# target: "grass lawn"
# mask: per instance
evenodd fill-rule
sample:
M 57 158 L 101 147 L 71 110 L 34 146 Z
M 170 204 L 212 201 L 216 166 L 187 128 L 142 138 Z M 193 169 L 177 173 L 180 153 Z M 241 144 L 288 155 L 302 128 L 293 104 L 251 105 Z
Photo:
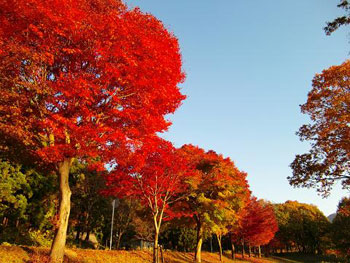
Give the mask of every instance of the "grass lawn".
M 152 251 L 109 251 L 101 250 L 79 249 L 66 249 L 66 253 L 64 262 L 67 263 L 152 263 Z M 49 248 L 20 246 L 0 246 L 0 263 L 46 263 L 48 258 Z M 170 251 L 165 251 L 164 255 L 166 263 L 182 263 L 193 262 L 193 253 L 186 253 Z M 213 263 L 220 262 L 218 254 L 206 252 L 202 252 L 202 263 Z M 245 261 L 238 259 L 234 261 L 224 256 L 224 263 L 238 263 L 259 262 L 257 261 Z M 263 261 L 267 263 L 272 261 Z
M 111 251 L 103 250 L 81 249 L 66 249 L 65 263 L 152 263 L 152 251 L 140 251 L 136 250 L 132 251 Z M 0 263 L 44 263 L 48 262 L 49 248 L 39 247 L 17 246 L 0 246 Z M 247 257 L 243 260 L 240 255 L 236 255 L 236 260 L 231 260 L 228 253 L 224 258 L 224 263 L 291 263 L 324 262 L 336 262 L 324 257 L 311 255 L 289 254 L 285 254 L 272 258 L 265 258 L 261 259 L 253 257 Z M 171 251 L 165 251 L 164 253 L 165 263 L 184 263 L 193 262 L 193 253 L 187 253 Z M 219 257 L 217 253 L 202 252 L 202 263 L 215 263 L 220 262 Z
M 316 255 L 299 253 L 283 253 L 285 254 L 278 255 L 274 257 L 274 259 L 279 260 L 281 260 L 281 262 L 292 263 L 310 263 L 319 262 L 317 263 L 326 262 L 342 262 L 342 261 L 333 257 L 329 256 Z

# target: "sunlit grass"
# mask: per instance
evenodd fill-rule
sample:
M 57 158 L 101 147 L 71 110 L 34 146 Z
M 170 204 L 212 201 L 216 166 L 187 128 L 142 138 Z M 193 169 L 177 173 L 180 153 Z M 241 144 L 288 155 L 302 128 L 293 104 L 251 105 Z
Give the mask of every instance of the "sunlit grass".
M 140 250 L 126 251 L 122 250 L 118 251 L 83 249 L 66 249 L 64 263 L 152 263 L 152 251 L 138 251 Z M 49 256 L 49 248 L 40 247 L 14 246 L 0 246 L 0 263 L 47 263 Z M 332 262 L 321 256 L 299 254 L 281 255 L 281 257 L 271 258 L 259 258 L 253 257 L 249 258 L 247 254 L 243 260 L 240 254 L 236 254 L 236 260 L 230 259 L 230 255 L 229 253 L 225 255 L 223 262 L 226 263 L 283 263 L 323 262 L 321 261 Z M 194 254 L 174 251 L 164 251 L 164 258 L 166 263 L 184 263 L 193 262 Z M 219 255 L 216 253 L 202 252 L 202 263 L 220 263 Z
M 78 249 L 66 249 L 65 258 L 64 262 L 67 263 L 152 263 L 152 251 L 110 251 L 100 250 Z M 44 263 L 48 262 L 49 248 L 18 246 L 0 246 L 0 263 Z M 187 253 L 171 251 L 164 251 L 165 263 L 182 263 L 193 262 L 193 253 Z M 213 263 L 220 262 L 218 254 L 206 252 L 202 252 L 202 263 Z M 234 261 L 224 256 L 224 263 L 234 263 L 254 262 L 252 261 L 243 261 L 238 259 Z

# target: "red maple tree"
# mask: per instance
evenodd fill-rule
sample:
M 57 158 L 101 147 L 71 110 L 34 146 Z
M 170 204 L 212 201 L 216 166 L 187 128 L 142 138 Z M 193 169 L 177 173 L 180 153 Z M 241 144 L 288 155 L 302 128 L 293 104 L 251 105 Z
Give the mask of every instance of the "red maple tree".
M 249 257 L 250 255 L 252 246 L 257 246 L 259 250 L 259 257 L 261 257 L 261 251 L 260 246 L 269 243 L 273 238 L 278 229 L 278 225 L 275 216 L 273 208 L 271 205 L 262 200 L 257 200 L 257 197 L 252 197 L 248 205 L 243 212 L 241 220 L 237 226 L 233 228 L 231 237 L 237 242 L 237 241 L 241 243 L 243 247 L 242 252 L 244 257 L 244 244 L 248 244 L 249 248 Z
M 128 164 L 122 165 L 118 165 L 111 171 L 107 177 L 107 184 L 110 188 L 104 192 L 107 194 L 116 195 L 120 197 L 130 197 L 138 199 L 151 213 L 154 225 L 154 249 L 153 262 L 158 262 L 158 239 L 161 226 L 164 219 L 169 220 L 171 217 L 183 215 L 179 212 L 175 212 L 171 210 L 170 205 L 183 198 L 186 193 L 186 181 L 190 179 L 192 172 L 190 167 L 178 151 L 171 143 L 157 137 L 152 137 L 145 141 L 141 147 L 135 151 Z
M 51 262 L 62 262 L 70 208 L 69 169 L 74 157 L 84 162 L 94 161 L 94 167 L 103 169 L 105 163 L 122 163 L 124 159 L 145 136 L 167 129 L 170 123 L 164 119 L 165 115 L 174 112 L 184 98 L 177 86 L 185 77 L 181 69 L 181 58 L 177 39 L 163 27 L 162 23 L 151 15 L 142 13 L 139 9 L 129 10 L 122 1 L 114 0 L 30 0 L 26 1 L 10 0 L 0 0 L 0 148 L 2 156 L 21 163 L 27 162 L 57 172 L 60 184 L 60 199 L 59 222 L 51 252 Z

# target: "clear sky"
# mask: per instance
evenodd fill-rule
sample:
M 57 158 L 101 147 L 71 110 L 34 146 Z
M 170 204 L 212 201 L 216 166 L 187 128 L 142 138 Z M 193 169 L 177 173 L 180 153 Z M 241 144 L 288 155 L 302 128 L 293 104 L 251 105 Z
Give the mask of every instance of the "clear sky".
M 173 124 L 165 137 L 179 147 L 188 142 L 208 150 L 212 149 L 234 160 L 238 168 L 247 172 L 250 186 L 254 195 L 274 202 L 283 202 L 287 200 L 295 200 L 316 205 L 327 215 L 336 211 L 336 207 L 341 197 L 350 194 L 337 186 L 328 199 L 322 199 L 314 189 L 296 189 L 290 186 L 286 177 L 292 174 L 289 164 L 293 161 L 295 154 L 307 152 L 307 144 L 301 143 L 295 133 L 302 124 L 308 121 L 307 116 L 301 115 L 299 105 L 305 103 L 313 75 L 332 65 L 339 64 L 349 57 L 350 46 L 347 28 L 340 29 L 331 36 L 326 36 L 323 30 L 325 22 L 344 14 L 342 10 L 336 7 L 338 1 L 324 0 L 174 0 L 126 0 L 130 7 L 139 6 L 142 11 L 151 13 L 163 22 L 166 27 L 178 37 L 183 58 L 183 65 L 187 78 L 181 89 L 188 97 L 172 118 Z

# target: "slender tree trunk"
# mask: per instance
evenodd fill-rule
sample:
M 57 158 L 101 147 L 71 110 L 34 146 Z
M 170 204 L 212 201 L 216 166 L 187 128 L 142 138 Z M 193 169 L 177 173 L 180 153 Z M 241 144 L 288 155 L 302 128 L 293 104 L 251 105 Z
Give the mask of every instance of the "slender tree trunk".
M 155 232 L 154 242 L 153 257 L 153 263 L 158 263 L 159 256 L 158 255 L 158 241 L 159 231 L 157 228 Z
M 200 221 L 198 217 L 195 217 L 197 222 L 197 242 L 195 254 L 195 259 L 194 257 L 195 262 L 201 262 L 201 249 L 203 240 L 202 231 L 202 226 Z
M 245 250 L 244 243 L 244 239 L 242 239 L 242 258 L 245 258 Z
M 258 249 L 258 257 L 261 258 L 261 246 L 259 244 Z
M 87 212 L 85 217 L 84 228 L 83 232 L 86 232 L 85 241 L 89 241 L 90 232 L 89 225 L 89 212 Z
M 219 250 L 220 262 L 222 262 L 222 244 L 221 240 L 222 238 L 221 234 L 216 234 L 217 240 L 218 240 Z
M 3 226 L 6 227 L 7 227 L 8 223 L 8 218 L 5 216 L 3 219 Z
M 249 243 L 248 248 L 248 254 L 250 258 L 251 256 L 251 245 Z
M 86 234 L 85 241 L 89 241 L 90 234 L 90 230 L 87 230 Z
M 162 221 L 165 205 L 163 202 L 163 205 L 161 209 L 159 215 L 158 213 L 158 209 L 157 207 L 157 212 L 153 215 L 155 231 L 154 245 L 153 262 L 154 263 L 158 263 L 159 261 L 159 252 L 158 239 L 161 225 Z
M 235 247 L 233 241 L 232 243 L 232 238 L 231 241 L 231 255 L 232 259 L 236 260 L 235 259 Z
M 77 229 L 75 240 L 76 238 L 77 242 L 80 238 L 80 229 Z
M 59 188 L 60 197 L 59 212 L 58 227 L 56 231 L 54 239 L 52 243 L 50 254 L 50 263 L 62 263 L 63 261 L 66 238 L 67 233 L 68 223 L 70 212 L 70 202 L 71 192 L 69 186 L 69 172 L 71 163 L 71 159 L 65 159 L 63 162 L 59 163 L 58 175 L 59 177 Z
M 121 240 L 123 233 L 121 230 L 118 234 L 118 238 L 116 244 L 116 249 L 119 250 L 120 246 Z
M 164 263 L 164 259 L 163 250 L 163 246 L 161 245 L 162 246 L 158 246 L 160 247 L 161 257 L 161 262 Z

